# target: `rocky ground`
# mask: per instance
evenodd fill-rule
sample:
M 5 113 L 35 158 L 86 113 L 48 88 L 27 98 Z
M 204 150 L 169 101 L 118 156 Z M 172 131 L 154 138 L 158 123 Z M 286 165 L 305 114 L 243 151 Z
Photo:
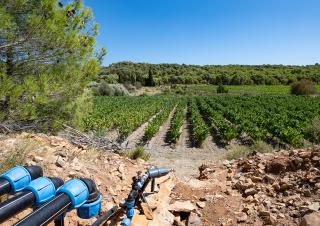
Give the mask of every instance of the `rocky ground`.
M 133 220 L 133 225 L 156 225 L 190 225 L 194 226 L 233 225 L 320 225 L 320 147 L 307 150 L 282 151 L 271 154 L 263 154 L 255 153 L 243 159 L 213 163 L 207 163 L 199 168 L 199 176 L 186 180 L 179 180 L 173 172 L 167 176 L 157 180 L 157 193 L 148 197 L 149 211 L 145 211 L 145 214 L 136 214 Z M 131 179 L 137 172 L 146 170 L 150 164 L 141 160 L 133 160 L 115 154 L 73 145 L 63 138 L 44 135 L 23 133 L 19 135 L 9 136 L 0 138 L 0 158 L 2 159 L 10 157 L 11 161 L 17 161 L 17 153 L 26 158 L 22 164 L 42 166 L 46 176 L 56 176 L 66 180 L 76 177 L 88 177 L 94 179 L 103 197 L 103 210 L 107 210 L 112 206 L 120 203 L 127 195 L 131 187 Z M 66 225 L 90 225 L 94 220 L 80 220 L 73 211 L 66 216 Z M 31 210 L 27 210 L 2 225 L 11 225 Z

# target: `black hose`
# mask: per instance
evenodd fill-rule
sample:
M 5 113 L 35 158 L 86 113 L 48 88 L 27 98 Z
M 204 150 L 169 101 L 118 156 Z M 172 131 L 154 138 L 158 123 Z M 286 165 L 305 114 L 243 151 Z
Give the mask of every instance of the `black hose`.
M 31 180 L 33 180 L 43 176 L 43 169 L 39 166 L 24 166 L 24 167 L 29 173 L 31 177 Z
M 91 225 L 93 226 L 97 226 L 101 225 L 107 220 L 114 214 L 115 214 L 118 209 L 118 207 L 117 206 L 113 206 L 112 208 L 105 213 Z
M 11 198 L 7 200 L 2 203 L 0 203 L 0 223 L 3 222 L 8 219 L 20 212 L 34 205 L 36 201 L 36 198 L 33 192 L 29 190 L 25 190 L 18 194 L 18 195 Z M 61 179 L 57 178 L 50 178 L 51 182 L 52 182 L 56 189 L 63 185 L 63 181 Z
M 68 195 L 61 193 L 52 200 L 46 203 L 39 208 L 28 215 L 23 219 L 16 223 L 15 226 L 40 226 L 49 224 L 52 221 L 57 217 L 66 212 L 72 203 Z
M 18 195 L 0 204 L 0 223 L 1 223 L 8 219 L 27 208 L 32 206 L 33 205 L 35 201 L 35 197 L 33 193 L 30 191 L 24 191 Z
M 7 180 L 0 178 L 0 196 L 5 195 L 3 194 L 8 194 L 10 192 L 11 188 L 10 184 Z
M 30 174 L 31 180 L 33 180 L 35 179 L 43 176 L 43 171 L 41 167 L 39 166 L 24 166 L 24 167 L 28 172 Z M 7 194 L 11 192 L 11 187 L 10 183 L 6 179 L 0 178 L 0 196 Z

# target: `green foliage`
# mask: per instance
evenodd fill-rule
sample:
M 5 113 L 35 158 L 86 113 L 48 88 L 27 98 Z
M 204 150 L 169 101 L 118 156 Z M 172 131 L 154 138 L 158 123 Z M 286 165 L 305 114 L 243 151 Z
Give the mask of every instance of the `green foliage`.
M 297 80 L 305 78 L 311 80 L 316 83 L 320 83 L 320 65 L 296 66 L 272 65 L 254 65 L 250 66 L 246 65 L 227 65 L 223 66 L 217 65 L 208 65 L 204 66 L 179 64 L 152 64 L 125 62 L 120 62 L 101 69 L 101 74 L 105 75 L 118 74 L 120 83 L 127 81 L 134 82 L 139 81 L 143 83 L 148 76 L 149 71 L 152 71 L 156 85 L 173 84 L 211 84 L 216 85 L 220 84 L 227 85 L 279 85 L 277 84 L 287 85 Z
M 82 94 L 84 89 L 98 70 L 99 66 L 98 62 L 104 54 L 103 52 L 99 55 L 100 59 L 93 58 L 97 26 L 94 22 L 91 10 L 83 7 L 80 0 L 70 0 L 66 6 L 59 7 L 57 0 L 32 0 L 28 1 L 12 0 L 11 1 L 0 1 L 0 63 L 3 67 L 0 77 L 0 90 L 1 120 L 16 123 L 39 123 L 45 128 L 52 130 L 62 122 L 68 121 L 78 122 L 78 118 L 74 120 L 73 100 Z
M 151 71 L 150 69 L 149 72 L 148 76 L 145 81 L 145 86 L 149 86 L 150 87 L 155 86 L 155 83 L 152 72 Z
M 195 144 L 199 147 L 209 134 L 209 128 L 213 128 L 217 133 L 217 138 L 225 144 L 235 138 L 240 134 L 246 134 L 252 138 L 255 142 L 275 140 L 279 142 L 273 145 L 279 145 L 288 144 L 294 147 L 301 147 L 306 139 L 319 144 L 319 120 L 317 119 L 310 123 L 310 119 L 317 118 L 320 114 L 320 97 L 295 96 L 289 95 L 247 96 L 216 95 L 205 97 L 192 97 L 189 102 L 188 107 L 188 117 L 190 123 L 191 135 Z M 159 130 L 159 128 L 167 118 L 174 105 L 179 101 L 168 132 L 168 137 L 170 142 L 174 143 L 179 139 L 181 126 L 184 118 L 183 110 L 185 105 L 182 97 L 178 98 L 160 95 L 159 96 L 115 97 L 94 97 L 94 109 L 90 114 L 83 122 L 85 129 L 100 133 L 103 133 L 109 129 L 118 129 L 123 139 L 144 123 L 150 120 L 151 116 L 158 115 L 151 122 L 145 132 L 145 139 L 148 140 Z
M 166 105 L 167 101 L 170 101 L 171 98 L 160 96 L 130 97 L 94 97 L 94 107 L 92 112 L 89 116 L 84 119 L 84 124 L 87 131 L 91 130 L 97 133 L 103 133 L 109 129 L 114 128 L 118 129 L 121 137 L 124 138 L 134 131 L 137 127 L 148 121 L 151 117 L 160 111 L 162 107 Z
M 199 107 L 214 127 L 217 132 L 218 137 L 224 142 L 228 142 L 235 138 L 238 134 L 237 130 L 236 129 L 230 122 L 226 121 L 222 113 L 213 109 L 209 104 L 205 102 L 205 99 L 201 98 L 202 99 L 198 98 Z M 206 101 L 210 102 L 210 99 Z
M 73 112 L 73 116 L 70 123 L 71 125 L 75 125 L 80 129 L 84 131 L 85 127 L 83 119 L 89 115 L 92 111 L 93 107 L 93 96 L 91 90 L 87 89 L 85 89 L 83 93 L 72 101 L 69 105 L 70 109 L 69 112 Z
M 305 134 L 305 127 L 310 118 L 314 118 L 320 114 L 319 105 L 320 107 L 319 97 L 282 96 L 221 96 L 217 97 L 210 97 L 210 104 L 213 109 L 220 112 L 231 122 L 236 125 L 239 132 L 240 133 L 244 132 L 249 135 L 255 140 L 265 140 L 269 134 L 287 144 L 297 147 L 303 146 L 303 139 L 309 139 Z
M 228 89 L 222 85 L 219 85 L 217 88 L 217 93 L 228 93 Z
M 174 99 L 172 99 L 168 101 L 163 109 L 149 122 L 147 127 L 144 132 L 143 140 L 144 142 L 148 141 L 158 132 L 160 127 L 165 121 L 168 117 L 173 108 L 176 103 Z
M 291 94 L 298 95 L 315 95 L 317 92 L 316 86 L 312 83 L 314 82 L 304 79 L 301 80 L 296 82 L 292 84 L 291 89 Z
M 104 96 L 128 96 L 129 94 L 128 90 L 121 84 L 108 84 L 104 82 L 103 82 L 99 85 L 97 95 Z
M 312 142 L 319 144 L 320 142 L 320 118 L 319 116 L 315 118 L 314 118 L 306 128 L 306 137 Z
M 186 106 L 186 103 L 184 99 L 181 99 L 176 109 L 176 111 L 171 122 L 171 124 L 168 135 L 169 141 L 174 144 L 176 144 L 179 139 L 181 134 L 180 130 L 183 124 L 184 116 L 184 110 Z
M 103 82 L 99 84 L 98 89 L 97 95 L 104 96 L 114 96 L 114 90 L 110 85 L 105 82 Z
M 191 99 L 191 100 L 189 103 L 189 113 L 190 117 L 191 129 L 192 136 L 194 140 L 194 144 L 198 147 L 201 147 L 204 141 L 207 137 L 209 134 L 209 129 L 202 117 L 196 104 L 196 103 L 195 99 Z
M 150 159 L 150 154 L 145 151 L 143 147 L 138 147 L 126 153 L 126 156 L 134 160 L 138 159 L 142 159 L 146 161 Z

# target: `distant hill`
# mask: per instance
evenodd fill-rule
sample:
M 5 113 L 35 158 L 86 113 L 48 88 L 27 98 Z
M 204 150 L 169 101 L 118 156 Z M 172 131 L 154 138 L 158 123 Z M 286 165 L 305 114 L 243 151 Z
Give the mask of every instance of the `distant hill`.
M 166 84 L 192 84 L 201 83 L 212 84 L 237 85 L 264 84 L 268 85 L 285 84 L 289 84 L 296 80 L 304 78 L 312 80 L 316 83 L 320 83 L 320 64 L 301 66 L 269 65 L 209 65 L 201 66 L 197 65 L 161 64 L 135 63 L 131 62 L 117 62 L 107 67 L 103 67 L 100 72 L 98 78 L 120 83 L 129 82 L 133 83 L 138 82 L 144 83 L 145 79 L 150 75 L 152 75 L 157 85 Z

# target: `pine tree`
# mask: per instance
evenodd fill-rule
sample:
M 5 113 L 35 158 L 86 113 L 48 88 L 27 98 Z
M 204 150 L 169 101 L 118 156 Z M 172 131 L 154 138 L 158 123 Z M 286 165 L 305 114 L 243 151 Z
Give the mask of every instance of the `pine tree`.
M 145 86 L 151 86 L 149 87 L 154 86 L 155 86 L 155 82 L 153 76 L 153 74 L 151 70 L 149 70 L 148 76 L 145 81 Z
M 71 0 L 64 6 L 56 0 L 12 0 L 8 1 L 0 1 L 0 108 L 0 121 L 30 121 L 41 120 L 51 124 L 60 120 L 71 120 L 77 108 L 74 99 L 79 97 L 88 83 L 99 68 L 99 62 L 102 58 L 101 54 L 96 54 L 100 59 L 94 57 L 95 36 L 98 32 L 98 25 L 94 22 L 91 10 L 83 6 L 81 0 Z M 106 53 L 102 50 L 102 56 Z

